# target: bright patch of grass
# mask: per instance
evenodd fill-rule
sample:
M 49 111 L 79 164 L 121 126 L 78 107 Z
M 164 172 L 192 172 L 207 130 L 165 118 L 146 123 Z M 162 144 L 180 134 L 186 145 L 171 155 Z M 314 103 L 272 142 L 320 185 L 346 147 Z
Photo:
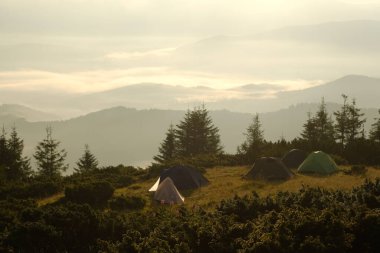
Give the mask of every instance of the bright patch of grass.
M 37 200 L 37 205 L 40 206 L 46 205 L 49 204 L 56 202 L 62 198 L 64 197 L 64 193 L 62 192 L 60 193 L 58 193 L 54 195 L 50 196 L 49 197 Z
M 242 196 L 255 191 L 261 196 L 266 196 L 281 191 L 289 191 L 294 192 L 299 190 L 303 186 L 320 187 L 328 189 L 350 189 L 363 183 L 366 178 L 371 179 L 380 178 L 380 169 L 371 168 L 363 175 L 349 175 L 343 172 L 350 167 L 342 167 L 338 172 L 328 176 L 306 175 L 295 172 L 293 178 L 287 181 L 273 182 L 269 182 L 253 180 L 246 180 L 241 177 L 249 171 L 250 167 L 245 166 L 239 167 L 218 167 L 207 169 L 205 176 L 210 182 L 210 184 L 199 189 L 189 192 L 181 192 L 185 198 L 185 206 L 190 208 L 200 206 L 207 209 L 215 208 L 221 200 L 231 198 L 235 195 Z M 145 199 L 147 204 L 144 210 L 149 210 L 155 206 L 157 206 L 152 199 L 154 193 L 148 191 L 158 178 L 155 178 L 133 184 L 127 187 L 116 189 L 114 195 L 140 196 Z M 60 193 L 45 199 L 39 200 L 37 204 L 43 205 L 55 202 L 64 196 L 63 193 Z

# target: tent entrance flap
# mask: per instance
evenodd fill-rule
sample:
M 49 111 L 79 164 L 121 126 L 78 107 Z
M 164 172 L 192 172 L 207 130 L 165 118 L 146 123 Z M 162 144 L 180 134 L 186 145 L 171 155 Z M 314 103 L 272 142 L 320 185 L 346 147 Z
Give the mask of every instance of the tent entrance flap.
M 156 191 L 158 187 L 160 182 L 160 178 L 158 178 L 158 179 L 154 185 L 149 189 L 149 192 L 155 192 Z

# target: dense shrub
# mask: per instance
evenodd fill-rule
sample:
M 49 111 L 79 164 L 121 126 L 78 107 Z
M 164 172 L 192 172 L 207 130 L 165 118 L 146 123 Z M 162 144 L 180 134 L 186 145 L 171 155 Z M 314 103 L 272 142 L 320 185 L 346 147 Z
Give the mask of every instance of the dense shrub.
M 85 203 L 89 204 L 93 206 L 102 206 L 106 204 L 113 194 L 114 190 L 113 186 L 109 182 L 101 181 L 96 181 L 98 182 L 93 182 L 81 184 L 73 185 L 75 186 L 70 186 L 65 188 L 65 196 L 66 200 L 71 201 L 77 203 Z
M 34 181 L 29 183 L 22 183 L 10 184 L 4 185 L 0 187 L 0 199 L 4 199 L 8 197 L 19 198 L 25 199 L 28 198 L 42 198 L 47 197 L 62 191 L 62 186 L 61 182 L 53 181 Z
M 44 224 L 43 222 L 25 222 L 27 223 L 17 224 L 10 234 L 7 239 L 7 244 L 13 248 L 17 252 L 26 252 L 24 253 L 33 252 L 57 252 L 57 250 L 61 248 L 60 245 L 61 235 L 53 226 Z
M 222 201 L 215 211 L 206 211 L 198 207 L 157 207 L 147 212 L 116 212 L 108 210 L 94 209 L 89 206 L 65 202 L 38 208 L 34 202 L 11 199 L 0 201 L 1 222 L 0 241 L 1 252 L 261 252 L 277 252 L 281 253 L 298 252 L 336 252 L 340 253 L 369 252 L 380 252 L 380 246 L 380 179 L 373 181 L 366 180 L 362 185 L 349 191 L 335 190 L 328 190 L 320 188 L 302 187 L 298 192 L 279 192 L 271 196 L 261 197 L 255 193 Z M 136 206 L 143 199 L 121 196 L 108 201 L 114 210 L 121 210 L 132 203 Z
M 110 166 L 99 169 L 95 169 L 87 172 L 77 173 L 72 174 L 74 175 L 69 176 L 64 179 L 64 183 L 69 185 L 72 184 L 80 184 L 84 182 L 95 181 L 106 181 L 110 183 L 114 188 L 121 187 L 125 187 L 135 182 L 135 180 L 142 176 L 146 174 L 146 170 L 136 168 L 129 166 L 117 165 L 119 166 Z
M 361 165 L 353 165 L 347 172 L 348 174 L 355 175 L 362 175 L 364 174 L 369 170 L 365 167 L 367 166 Z
M 341 156 L 333 154 L 330 154 L 330 157 L 334 160 L 337 165 L 347 165 L 348 163 L 348 161 L 344 158 Z
M 119 187 L 118 188 L 122 187 L 126 187 L 132 184 L 134 181 L 132 177 L 127 175 L 123 175 L 119 177 L 115 183 L 115 187 Z
M 144 207 L 146 203 L 145 199 L 142 198 L 137 196 L 125 196 L 121 195 L 123 196 L 118 196 L 113 198 L 109 200 L 109 207 L 113 210 L 119 211 L 124 210 L 136 210 L 144 208 Z

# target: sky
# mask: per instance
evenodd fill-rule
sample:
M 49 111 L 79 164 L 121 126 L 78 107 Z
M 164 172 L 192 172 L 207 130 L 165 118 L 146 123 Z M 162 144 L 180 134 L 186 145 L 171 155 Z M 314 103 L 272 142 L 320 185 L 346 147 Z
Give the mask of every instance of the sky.
M 251 83 L 257 84 L 268 83 L 281 85 L 284 90 L 306 88 L 350 74 L 376 75 L 379 56 L 364 51 L 372 41 L 360 41 L 354 45 L 347 42 L 347 47 L 338 40 L 332 41 L 323 40 L 310 42 L 306 37 L 288 40 L 277 29 L 290 26 L 307 26 L 316 24 L 357 20 L 378 20 L 380 16 L 380 1 L 360 0 L 182 0 L 1 0 L 0 6 L 0 89 L 29 90 L 54 90 L 71 93 L 95 92 L 138 83 L 156 83 L 189 86 L 206 86 L 218 89 L 224 89 Z M 372 24 L 364 24 L 371 35 Z M 258 39 L 257 34 L 264 34 L 264 39 Z M 340 31 L 341 27 L 330 26 Z

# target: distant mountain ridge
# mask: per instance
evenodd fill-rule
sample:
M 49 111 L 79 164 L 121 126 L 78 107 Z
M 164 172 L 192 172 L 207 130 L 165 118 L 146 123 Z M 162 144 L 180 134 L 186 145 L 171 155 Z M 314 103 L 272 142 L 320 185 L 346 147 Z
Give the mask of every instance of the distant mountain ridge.
M 202 103 L 206 103 L 208 108 L 215 110 L 229 110 L 239 112 L 251 113 L 260 112 L 268 112 L 282 109 L 300 103 L 320 102 L 323 96 L 327 102 L 338 103 L 342 102 L 341 94 L 346 94 L 351 98 L 355 98 L 362 107 L 369 108 L 380 108 L 380 102 L 377 95 L 380 94 L 380 79 L 357 75 L 348 75 L 337 80 L 313 87 L 301 90 L 289 91 L 283 91 L 279 85 L 271 84 L 251 84 L 239 86 L 234 88 L 218 90 L 206 87 L 189 87 L 147 83 L 127 86 L 74 98 L 69 102 L 73 106 L 77 106 L 81 108 L 92 108 L 96 110 L 103 108 L 116 106 L 135 107 L 139 109 L 149 109 L 149 108 L 182 110 Z M 273 98 L 262 98 L 269 93 Z
M 59 117 L 53 114 L 48 113 L 33 109 L 32 109 L 28 107 L 16 104 L 3 104 L 1 105 L 0 106 L 0 117 L 7 117 L 7 116 L 14 119 L 21 118 L 31 122 L 42 121 L 58 119 Z
M 89 144 L 90 148 L 97 157 L 102 165 L 116 165 L 121 163 L 144 166 L 151 162 L 153 156 L 157 154 L 159 145 L 163 139 L 168 128 L 171 123 L 175 125 L 182 119 L 186 111 L 180 110 L 161 110 L 157 109 L 141 110 L 119 106 L 95 112 L 68 120 L 60 121 L 30 122 L 20 118 L 0 115 L 0 124 L 4 124 L 7 131 L 15 124 L 20 135 L 25 141 L 25 153 L 31 158 L 37 144 L 45 137 L 45 128 L 50 125 L 53 129 L 53 137 L 61 141 L 61 147 L 68 151 L 67 161 L 72 168 L 83 152 L 84 144 Z M 303 125 L 307 118 L 307 113 L 316 111 L 319 104 L 300 104 L 274 112 L 260 114 L 264 135 L 267 140 L 277 140 L 283 137 L 289 140 L 299 136 Z M 233 112 L 225 110 L 211 110 L 210 114 L 214 123 L 220 130 L 221 140 L 226 152 L 235 153 L 237 148 L 244 140 L 244 134 L 254 114 Z M 367 118 L 366 127 L 367 132 L 375 117 L 378 117 L 377 109 L 362 109 Z M 340 105 L 328 103 L 327 107 L 330 114 L 339 109 Z
M 42 115 L 41 112 L 34 114 L 35 119 L 27 118 L 28 121 L 49 120 L 78 116 L 107 108 L 119 106 L 141 109 L 184 110 L 205 103 L 210 110 L 226 110 L 247 113 L 261 113 L 275 111 L 301 103 L 319 103 L 323 96 L 327 102 L 336 103 L 342 103 L 342 93 L 356 99 L 358 105 L 364 108 L 380 108 L 380 101 L 377 96 L 380 92 L 380 79 L 361 75 L 348 75 L 334 81 L 301 90 L 285 91 L 277 84 L 249 84 L 227 89 L 214 89 L 207 87 L 189 87 L 150 83 L 131 85 L 105 91 L 82 95 L 70 95 L 50 93 L 44 95 L 43 90 L 37 97 L 36 92 L 30 94 L 25 91 L 19 94 L 15 93 L 0 92 L 0 103 L 12 103 L 16 101 L 34 108 L 46 108 L 50 111 L 61 115 L 56 116 L 51 113 Z M 19 116 L 23 116 L 21 110 Z

